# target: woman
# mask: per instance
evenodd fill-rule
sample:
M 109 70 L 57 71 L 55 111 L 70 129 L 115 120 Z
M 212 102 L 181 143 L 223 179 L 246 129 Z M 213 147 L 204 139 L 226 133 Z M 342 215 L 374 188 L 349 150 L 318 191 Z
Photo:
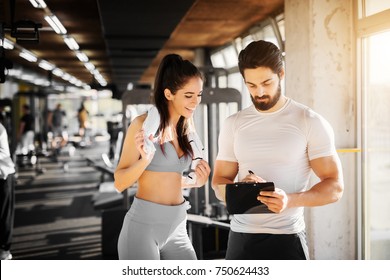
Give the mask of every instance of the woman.
M 156 151 L 147 154 L 144 150 L 145 142 L 144 131 L 142 127 L 147 115 L 141 115 L 134 119 L 128 129 L 123 146 L 122 154 L 115 173 L 115 186 L 120 192 L 131 186 L 138 180 L 138 189 L 131 207 L 125 217 L 118 242 L 119 259 L 196 259 L 196 255 L 186 230 L 187 210 L 190 206 L 181 193 L 183 188 L 204 186 L 210 173 L 210 167 L 206 161 L 200 160 L 195 170 L 196 176 L 196 184 L 186 185 L 181 173 L 190 166 L 193 152 L 187 135 L 195 129 L 192 125 L 192 116 L 201 99 L 203 83 L 202 76 L 198 69 L 188 60 L 183 60 L 179 55 L 171 54 L 164 57 L 160 65 L 156 76 L 154 94 L 155 105 L 160 116 L 160 125 L 157 132 L 157 140 L 154 144 Z M 148 135 L 149 139 L 153 139 L 155 135 Z
M 89 114 L 84 105 L 82 102 L 78 111 L 79 130 L 79 134 L 82 138 L 84 140 L 85 138 L 86 130 L 88 127 L 88 116 Z

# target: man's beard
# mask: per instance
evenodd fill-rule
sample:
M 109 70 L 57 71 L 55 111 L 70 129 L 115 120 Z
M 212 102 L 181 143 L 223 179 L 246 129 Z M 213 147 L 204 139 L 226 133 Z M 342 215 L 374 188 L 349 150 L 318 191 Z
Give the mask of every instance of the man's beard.
M 281 87 L 280 82 L 275 95 L 272 99 L 269 95 L 263 95 L 262 97 L 258 97 L 254 98 L 251 94 L 251 99 L 256 109 L 262 111 L 266 111 L 274 107 L 279 100 L 281 96 Z

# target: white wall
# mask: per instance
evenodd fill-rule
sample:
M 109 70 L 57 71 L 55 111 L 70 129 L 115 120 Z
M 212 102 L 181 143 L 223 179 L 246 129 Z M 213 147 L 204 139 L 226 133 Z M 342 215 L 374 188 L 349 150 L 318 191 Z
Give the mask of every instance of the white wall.
M 354 82 L 354 49 L 353 10 L 353 0 L 340 1 L 336 0 L 323 1 L 319 0 L 285 0 L 286 55 L 286 95 L 310 107 L 323 116 L 329 121 L 335 131 L 336 143 L 336 148 L 356 148 L 356 98 Z M 306 209 L 307 233 L 311 255 L 311 259 L 357 259 L 357 215 L 356 208 L 357 184 L 356 153 L 339 153 L 343 167 L 345 187 L 344 195 L 339 202 L 325 206 Z M 313 185 L 317 179 L 313 178 Z

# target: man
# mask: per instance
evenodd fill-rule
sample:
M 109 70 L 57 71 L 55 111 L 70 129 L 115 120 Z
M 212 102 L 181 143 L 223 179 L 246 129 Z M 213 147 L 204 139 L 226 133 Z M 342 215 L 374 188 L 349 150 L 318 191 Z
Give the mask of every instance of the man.
M 272 214 L 245 214 L 233 215 L 231 222 L 226 259 L 309 259 L 308 250 L 306 243 L 303 207 L 319 206 L 335 202 L 341 198 L 343 191 L 343 178 L 340 161 L 335 149 L 333 130 L 326 120 L 309 108 L 281 94 L 281 81 L 284 77 L 282 53 L 274 44 L 264 41 L 256 41 L 248 45 L 239 55 L 239 68 L 252 99 L 253 105 L 233 115 L 226 119 L 219 136 L 219 149 L 213 173 L 213 188 L 219 200 L 225 201 L 226 184 L 233 182 L 238 174 L 238 181 L 255 182 L 271 181 L 275 183 L 275 191 L 261 191 L 257 199 L 268 207 Z M 309 176 L 312 169 L 321 181 L 308 189 Z
M 67 144 L 68 139 L 68 135 L 66 131 L 64 129 L 63 119 L 66 115 L 66 114 L 62 109 L 62 107 L 60 103 L 58 103 L 55 110 L 53 111 L 51 119 L 51 123 L 53 134 L 53 138 L 52 147 L 58 151 L 59 153 L 59 149 L 63 147 Z
M 19 129 L 17 137 L 17 140 L 21 142 L 19 142 L 21 153 L 25 155 L 29 152 L 34 150 L 35 149 L 34 144 L 34 139 L 35 135 L 34 130 L 34 118 L 30 112 L 30 108 L 29 105 L 25 104 L 24 106 L 23 104 L 23 115 L 21 119 L 20 120 Z
M 8 136 L 6 130 L 0 120 L 0 195 L 0 256 L 1 260 L 7 260 L 12 259 L 12 255 L 10 252 L 14 219 L 14 210 L 15 212 L 14 203 L 14 178 L 15 168 L 13 163 L 11 159 L 8 141 Z

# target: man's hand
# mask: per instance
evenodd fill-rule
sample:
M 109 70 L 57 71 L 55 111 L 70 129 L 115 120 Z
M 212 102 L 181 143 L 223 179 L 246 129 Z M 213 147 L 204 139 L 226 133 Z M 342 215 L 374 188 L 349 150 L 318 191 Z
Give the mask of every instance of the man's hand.
M 261 191 L 257 199 L 268 207 L 269 210 L 275 213 L 280 213 L 284 211 L 287 207 L 288 203 L 288 196 L 282 189 L 276 188 L 275 187 L 275 191 Z

